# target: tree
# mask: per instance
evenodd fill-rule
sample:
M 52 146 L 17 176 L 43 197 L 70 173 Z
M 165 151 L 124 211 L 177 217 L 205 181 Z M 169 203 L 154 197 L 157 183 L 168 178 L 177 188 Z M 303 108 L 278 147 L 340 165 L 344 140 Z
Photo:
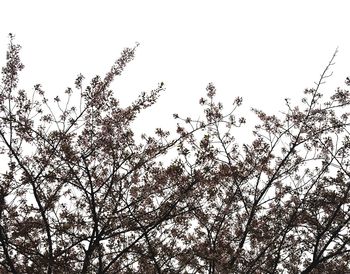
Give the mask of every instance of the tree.
M 243 126 L 245 119 L 237 117 L 236 113 L 243 100 L 239 96 L 235 99 L 232 110 L 225 114 L 223 105 L 215 100 L 216 90 L 214 84 L 208 84 L 206 97 L 199 99 L 204 111 L 203 119 L 182 118 L 175 114 L 178 121 L 176 135 L 157 128 L 153 136 L 142 135 L 142 141 L 136 141 L 131 124 L 142 110 L 153 105 L 164 88 L 163 83 L 149 93 L 142 93 L 138 99 L 128 107 L 121 107 L 110 88 L 111 83 L 134 57 L 136 48 L 126 48 L 104 78 L 96 76 L 86 85 L 82 74 L 77 77 L 74 88 L 68 88 L 63 98 L 56 97 L 53 102 L 48 99 L 41 85 L 35 85 L 32 94 L 17 88 L 19 72 L 24 68 L 19 57 L 20 47 L 10 35 L 7 62 L 2 71 L 2 83 L 0 101 L 0 129 L 2 170 L 0 192 L 0 273 L 342 273 L 350 271 L 349 221 L 350 217 L 349 193 L 350 189 L 350 142 L 348 130 L 350 95 L 348 90 L 337 88 L 327 101 L 323 99 L 320 89 L 332 66 L 335 54 L 314 87 L 306 90 L 300 105 L 294 105 L 286 99 L 285 111 L 277 116 L 254 110 L 260 121 L 253 131 L 254 139 L 251 143 L 238 144 L 233 135 L 235 128 Z M 167 153 L 173 160 L 164 161 Z

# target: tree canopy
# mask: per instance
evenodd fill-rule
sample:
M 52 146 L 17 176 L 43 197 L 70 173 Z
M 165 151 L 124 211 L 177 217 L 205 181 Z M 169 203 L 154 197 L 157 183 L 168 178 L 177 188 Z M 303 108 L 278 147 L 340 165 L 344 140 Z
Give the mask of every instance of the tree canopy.
M 338 88 L 329 95 L 323 96 L 320 89 L 326 78 L 330 76 L 335 54 L 313 88 L 305 89 L 302 100 L 296 104 L 287 99 L 281 112 L 273 115 L 254 108 L 259 121 L 252 130 L 253 142 L 238 143 L 235 137 L 235 128 L 244 126 L 246 120 L 237 113 L 243 98 L 237 97 L 228 111 L 215 99 L 216 89 L 212 83 L 208 84 L 206 94 L 199 102 L 203 109 L 202 119 L 187 118 L 174 114 L 176 130 L 174 134 L 159 128 L 150 136 L 142 135 L 141 141 L 134 137 L 132 122 L 156 102 L 165 85 L 161 83 L 148 93 L 142 93 L 130 106 L 122 107 L 110 87 L 113 80 L 121 75 L 126 66 L 134 57 L 136 48 L 126 48 L 104 77 L 96 76 L 87 83 L 82 75 L 78 75 L 73 88 L 67 88 L 63 96 L 49 99 L 39 83 L 30 92 L 18 88 L 19 73 L 24 67 L 19 57 L 20 49 L 11 35 L 6 62 L 2 70 L 2 84 L 0 88 L 0 151 L 1 155 L 0 194 L 0 273 L 207 273 L 347 273 L 350 269 L 350 200 L 350 160 L 349 116 L 350 94 L 346 88 L 350 83 L 347 77 L 343 88 Z

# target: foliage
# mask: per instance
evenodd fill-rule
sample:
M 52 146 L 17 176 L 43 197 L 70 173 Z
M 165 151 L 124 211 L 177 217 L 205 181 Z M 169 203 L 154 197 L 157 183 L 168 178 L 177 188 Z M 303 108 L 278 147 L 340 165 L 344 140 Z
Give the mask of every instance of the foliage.
M 144 93 L 130 106 L 122 108 L 109 87 L 111 83 L 134 57 L 136 48 L 126 48 L 104 78 L 96 76 L 86 85 L 82 74 L 77 77 L 74 88 L 68 88 L 63 96 L 50 101 L 40 85 L 35 85 L 32 94 L 18 88 L 18 74 L 23 68 L 19 55 L 20 48 L 10 35 L 7 62 L 2 71 L 2 84 L 0 98 L 0 137 L 2 169 L 0 191 L 0 273 L 272 273 L 345 273 L 350 270 L 349 219 L 350 163 L 349 114 L 350 92 L 339 88 L 327 100 L 323 99 L 320 88 L 327 77 L 335 55 L 327 66 L 315 88 L 307 89 L 300 105 L 293 105 L 288 99 L 283 114 L 270 115 L 258 110 L 253 110 L 260 120 L 254 131 L 254 140 L 250 143 L 238 144 L 233 136 L 235 129 L 245 124 L 245 119 L 236 117 L 236 109 L 243 103 L 240 97 L 235 99 L 231 112 L 225 115 L 223 105 L 215 101 L 215 86 L 208 84 L 206 97 L 199 99 L 204 111 L 204 118 L 199 120 L 173 115 L 179 121 L 175 137 L 165 130 L 156 129 L 153 137 L 144 135 L 141 141 L 135 141 L 131 124 L 142 110 L 154 104 L 164 88 L 162 83 L 149 93 Z M 163 157 L 174 149 L 177 153 L 168 164 Z

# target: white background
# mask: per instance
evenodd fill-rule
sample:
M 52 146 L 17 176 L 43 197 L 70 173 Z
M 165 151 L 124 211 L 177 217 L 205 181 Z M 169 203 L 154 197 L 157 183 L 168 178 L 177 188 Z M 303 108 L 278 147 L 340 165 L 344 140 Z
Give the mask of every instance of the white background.
M 113 87 L 123 105 L 133 101 L 140 92 L 154 88 L 163 80 L 167 89 L 155 107 L 142 114 L 135 125 L 140 131 L 148 131 L 158 125 L 173 130 L 175 123 L 171 114 L 175 112 L 184 115 L 199 116 L 197 100 L 205 94 L 205 88 L 208 82 L 213 82 L 217 87 L 219 99 L 229 105 L 237 95 L 244 98 L 244 108 L 238 116 L 243 116 L 252 106 L 268 111 L 276 111 L 284 109 L 284 97 L 292 98 L 296 102 L 301 99 L 304 88 L 312 87 L 338 45 L 339 49 L 333 76 L 322 89 L 330 92 L 338 86 L 344 87 L 344 78 L 350 75 L 350 1 L 296 1 L 268 0 L 244 1 L 178 1 L 129 1 L 76 1 L 30 1 L 0 0 L 0 62 L 4 64 L 9 31 L 16 35 L 16 41 L 23 46 L 21 57 L 26 67 L 22 73 L 20 87 L 30 91 L 34 84 L 41 83 L 49 95 L 55 96 L 62 93 L 67 86 L 72 86 L 78 73 L 84 74 L 88 79 L 97 74 L 102 75 L 107 71 L 124 47 L 133 47 L 136 41 L 140 43 L 135 59 L 127 68 L 123 75 L 115 81 Z

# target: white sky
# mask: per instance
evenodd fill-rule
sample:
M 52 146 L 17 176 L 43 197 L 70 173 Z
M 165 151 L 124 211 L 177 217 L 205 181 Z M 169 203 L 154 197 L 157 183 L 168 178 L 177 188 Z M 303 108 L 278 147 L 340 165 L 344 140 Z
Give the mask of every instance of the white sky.
M 236 96 L 243 96 L 246 109 L 253 106 L 267 111 L 284 109 L 284 97 L 301 98 L 304 88 L 313 86 L 338 45 L 340 50 L 334 68 L 334 75 L 323 89 L 330 90 L 343 85 L 345 77 L 350 75 L 350 39 L 349 35 L 350 17 L 350 1 L 296 1 L 268 0 L 244 1 L 189 1 L 149 1 L 86 1 L 71 0 L 67 1 L 30 1 L 0 0 L 0 60 L 3 65 L 8 40 L 7 35 L 10 31 L 16 35 L 16 41 L 22 45 L 22 59 L 26 67 L 22 74 L 21 88 L 31 89 L 34 84 L 41 83 L 46 91 L 53 97 L 63 92 L 67 86 L 72 86 L 77 73 L 83 73 L 88 79 L 97 74 L 104 75 L 124 47 L 133 47 L 136 41 L 140 43 L 135 59 L 113 86 L 124 104 L 131 101 L 141 92 L 149 90 L 162 81 L 166 84 L 167 90 L 153 109 L 142 116 L 137 125 L 143 128 L 161 126 L 170 129 L 176 124 L 172 119 L 172 113 L 198 115 L 197 100 L 205 94 L 205 88 L 208 82 L 213 82 L 218 90 L 218 97 L 229 105 Z

